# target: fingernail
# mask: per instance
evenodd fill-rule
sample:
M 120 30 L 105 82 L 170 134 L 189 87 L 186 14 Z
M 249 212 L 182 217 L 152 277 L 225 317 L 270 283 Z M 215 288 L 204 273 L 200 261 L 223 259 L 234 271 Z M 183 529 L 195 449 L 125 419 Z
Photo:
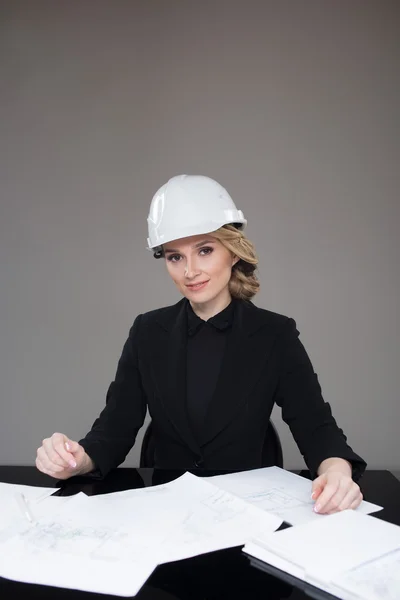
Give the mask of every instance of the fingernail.
M 315 495 L 315 493 L 314 491 L 311 495 L 311 499 L 314 499 Z
M 73 468 L 77 467 L 76 466 L 76 462 L 72 460 L 69 462 L 69 465 Z
M 68 451 L 70 451 L 70 446 L 68 442 L 67 443 L 66 441 L 65 446 Z
M 317 513 L 319 512 L 320 508 L 320 506 L 319 505 L 315 505 L 314 507 L 314 511 Z

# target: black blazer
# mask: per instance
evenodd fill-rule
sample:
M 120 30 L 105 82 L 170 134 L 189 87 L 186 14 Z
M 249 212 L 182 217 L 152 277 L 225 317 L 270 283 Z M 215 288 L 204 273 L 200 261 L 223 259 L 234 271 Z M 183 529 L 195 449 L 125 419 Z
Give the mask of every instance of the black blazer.
M 307 354 L 301 342 L 293 319 L 259 308 L 250 302 L 235 300 L 234 320 L 218 383 L 206 417 L 203 444 L 199 445 L 191 432 L 186 411 L 186 347 L 187 333 L 186 298 L 174 305 L 139 315 L 132 326 L 119 361 L 115 378 L 108 390 L 105 407 L 85 438 L 80 441 L 102 475 L 122 463 L 134 443 L 138 430 L 142 427 L 148 407 L 152 419 L 156 446 L 156 467 L 174 469 L 240 470 L 260 467 L 266 429 L 274 403 L 278 404 L 311 473 L 315 476 L 320 462 L 329 457 L 339 457 L 349 460 L 353 466 L 353 478 L 358 479 L 367 464 L 346 444 L 346 438 L 332 416 L 330 406 L 323 400 L 319 383 Z

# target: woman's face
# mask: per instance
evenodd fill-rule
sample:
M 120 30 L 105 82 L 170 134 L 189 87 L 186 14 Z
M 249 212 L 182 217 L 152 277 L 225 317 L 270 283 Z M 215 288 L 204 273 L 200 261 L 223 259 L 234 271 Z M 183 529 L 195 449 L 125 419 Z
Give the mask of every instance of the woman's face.
M 209 234 L 202 234 L 175 240 L 164 245 L 164 252 L 167 269 L 178 290 L 190 301 L 194 303 L 206 303 L 228 292 L 228 285 L 231 275 L 231 268 L 239 259 L 231 254 L 220 241 Z

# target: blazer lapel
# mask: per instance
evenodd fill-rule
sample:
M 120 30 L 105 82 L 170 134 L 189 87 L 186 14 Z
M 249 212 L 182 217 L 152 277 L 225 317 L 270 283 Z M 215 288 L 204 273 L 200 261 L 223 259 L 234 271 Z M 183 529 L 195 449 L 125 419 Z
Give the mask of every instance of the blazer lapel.
M 200 455 L 201 451 L 190 427 L 187 413 L 186 398 L 186 358 L 187 336 L 187 320 L 185 300 L 181 300 L 168 311 L 161 313 L 157 321 L 164 331 L 160 333 L 157 342 L 157 354 L 156 365 L 153 370 L 154 380 L 158 395 L 172 424 L 183 441 L 195 454 Z
M 227 342 L 227 347 L 225 352 L 217 385 L 207 413 L 204 435 L 202 441 L 202 445 L 207 444 L 221 432 L 235 418 L 237 413 L 246 401 L 251 392 L 266 361 L 266 353 L 262 351 L 262 344 L 258 338 L 261 333 L 261 328 L 267 323 L 263 312 L 249 302 L 236 301 L 232 329 Z

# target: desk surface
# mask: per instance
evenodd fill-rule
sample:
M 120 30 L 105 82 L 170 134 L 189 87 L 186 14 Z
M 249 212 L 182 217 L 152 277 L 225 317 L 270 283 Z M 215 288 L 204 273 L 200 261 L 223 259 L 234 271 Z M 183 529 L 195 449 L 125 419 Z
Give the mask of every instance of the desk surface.
M 290 585 L 252 566 L 248 558 L 242 553 L 239 547 L 199 556 L 188 560 L 171 563 L 158 567 L 136 597 L 139 600 L 224 600 L 237 599 L 250 600 L 254 599 L 273 600 L 287 599 L 292 600 L 303 600 L 309 597 L 300 587 Z M 82 477 L 73 478 L 65 482 L 58 482 L 39 472 L 34 467 L 14 466 L 0 466 L 0 481 L 50 487 L 62 487 L 56 495 L 70 495 L 82 491 L 89 495 L 154 485 L 171 480 L 181 475 L 182 471 L 161 471 L 150 469 L 121 468 L 114 471 L 103 481 Z M 384 506 L 384 510 L 374 514 L 377 517 L 400 525 L 400 482 L 388 471 L 366 471 L 360 483 L 365 500 Z M 18 583 L 0 578 L 0 599 L 5 600 L 16 597 L 31 598 L 93 599 L 96 595 L 83 592 L 49 587 Z M 97 595 L 104 600 L 115 596 Z M 306 476 L 307 472 L 300 472 Z

